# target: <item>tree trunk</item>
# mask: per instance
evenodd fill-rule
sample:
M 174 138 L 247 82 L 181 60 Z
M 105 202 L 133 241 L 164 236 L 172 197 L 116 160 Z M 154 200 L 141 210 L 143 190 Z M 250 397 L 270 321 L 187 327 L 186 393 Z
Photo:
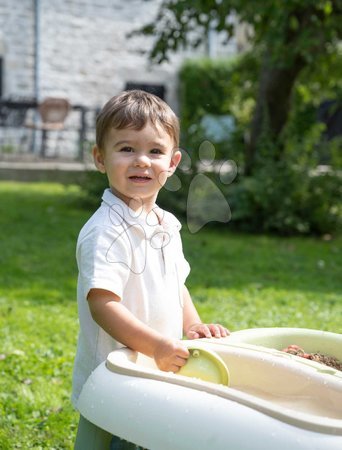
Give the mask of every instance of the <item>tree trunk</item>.
M 249 140 L 246 145 L 245 160 L 245 174 L 250 175 L 252 174 L 256 159 L 258 142 L 263 132 L 267 132 L 271 140 L 274 144 L 275 152 L 273 156 L 275 160 L 279 160 L 282 155 L 282 146 L 279 140 L 279 136 L 287 121 L 290 109 L 291 95 L 295 82 L 300 72 L 305 65 L 304 61 L 298 57 L 290 67 L 278 67 L 272 66 L 267 55 L 265 55 L 261 69 L 259 89 L 256 107 L 254 113 Z

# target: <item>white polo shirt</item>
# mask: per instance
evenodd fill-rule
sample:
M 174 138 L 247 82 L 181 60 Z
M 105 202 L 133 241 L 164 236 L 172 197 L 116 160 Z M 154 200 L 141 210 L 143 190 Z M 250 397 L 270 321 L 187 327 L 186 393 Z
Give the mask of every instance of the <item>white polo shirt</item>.
M 102 198 L 102 204 L 81 230 L 78 240 L 76 254 L 79 272 L 77 293 L 80 330 L 74 368 L 72 401 L 75 405 L 83 385 L 93 370 L 104 361 L 109 353 L 123 345 L 112 338 L 92 319 L 87 300 L 89 289 L 96 288 L 109 290 L 119 296 L 123 305 L 143 322 L 166 337 L 182 338 L 183 310 L 182 288 L 191 268 L 184 257 L 180 235 L 181 224 L 172 214 L 161 209 L 157 206 L 148 214 L 142 212 L 136 213 L 112 193 L 110 189 L 106 189 Z

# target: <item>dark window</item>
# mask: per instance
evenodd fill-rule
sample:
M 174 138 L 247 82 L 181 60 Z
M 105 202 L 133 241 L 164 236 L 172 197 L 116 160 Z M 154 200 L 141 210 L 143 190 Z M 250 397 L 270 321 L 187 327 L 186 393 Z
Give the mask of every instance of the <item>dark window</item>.
M 3 93 L 3 58 L 0 57 L 0 98 L 2 97 Z
M 163 85 L 149 84 L 143 84 L 139 83 L 127 82 L 125 88 L 125 90 L 132 90 L 137 89 L 142 90 L 155 95 L 162 99 L 163 101 L 165 98 L 165 88 Z

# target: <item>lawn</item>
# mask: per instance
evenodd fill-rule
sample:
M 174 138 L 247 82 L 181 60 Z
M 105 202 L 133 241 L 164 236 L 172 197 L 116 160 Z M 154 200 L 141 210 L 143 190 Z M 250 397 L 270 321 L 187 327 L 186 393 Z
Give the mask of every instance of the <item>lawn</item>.
M 1 241 L 0 290 L 0 449 L 71 449 L 76 429 L 77 417 L 70 404 L 71 376 L 78 329 L 75 293 L 77 272 L 74 255 L 78 230 L 92 213 L 80 206 L 80 193 L 77 187 L 54 184 L 24 184 L 1 182 L 0 187 L 0 236 Z M 342 332 L 342 292 L 340 254 L 342 239 L 336 237 L 330 240 L 315 238 L 281 238 L 262 235 L 256 236 L 232 233 L 227 226 L 227 231 L 205 229 L 193 235 L 183 229 L 184 251 L 193 269 L 187 284 L 203 319 L 209 322 L 221 321 L 232 331 L 252 327 L 283 326 L 303 327 Z

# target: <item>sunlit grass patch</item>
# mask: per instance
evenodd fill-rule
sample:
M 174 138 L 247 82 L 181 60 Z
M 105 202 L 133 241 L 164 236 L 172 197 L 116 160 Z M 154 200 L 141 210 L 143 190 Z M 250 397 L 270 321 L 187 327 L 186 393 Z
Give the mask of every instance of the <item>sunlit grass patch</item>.
M 70 403 L 72 367 L 75 353 L 78 328 L 76 301 L 76 277 L 75 247 L 78 231 L 92 213 L 80 206 L 81 193 L 77 187 L 46 183 L 42 184 L 0 183 L 0 237 L 1 243 L 0 262 L 0 448 L 5 450 L 34 448 L 39 449 L 72 449 L 78 417 Z M 316 238 L 283 238 L 268 236 L 257 236 L 229 233 L 229 224 L 226 230 L 204 229 L 195 234 L 189 234 L 184 226 L 184 252 L 192 268 L 187 284 L 202 318 L 207 322 L 222 322 L 232 331 L 244 328 L 276 326 L 303 327 L 341 332 L 342 296 L 340 253 L 342 240 L 336 237 L 328 241 Z

